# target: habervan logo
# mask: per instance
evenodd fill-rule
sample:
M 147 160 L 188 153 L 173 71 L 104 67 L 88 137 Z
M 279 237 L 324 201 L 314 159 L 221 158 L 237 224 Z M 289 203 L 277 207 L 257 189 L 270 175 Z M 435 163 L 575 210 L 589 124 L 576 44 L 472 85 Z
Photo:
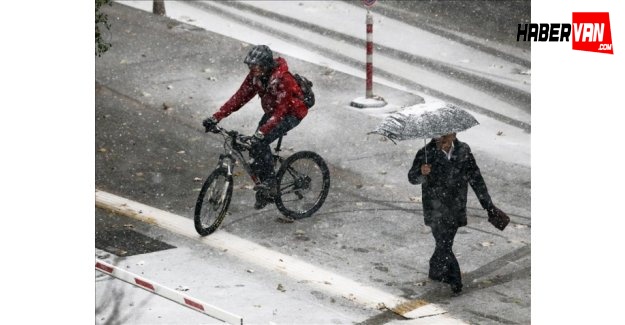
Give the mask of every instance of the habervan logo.
M 572 50 L 578 50 L 610 54 L 614 54 L 612 41 L 609 16 L 609 12 L 572 12 L 572 24 L 564 23 L 518 24 L 517 41 L 552 42 L 572 42 Z

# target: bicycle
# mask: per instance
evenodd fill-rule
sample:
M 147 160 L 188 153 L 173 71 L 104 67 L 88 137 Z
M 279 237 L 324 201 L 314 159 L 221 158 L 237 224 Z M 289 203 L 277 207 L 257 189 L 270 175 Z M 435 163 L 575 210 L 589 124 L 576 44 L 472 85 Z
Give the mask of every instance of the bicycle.
M 276 187 L 274 196 L 270 191 L 260 190 L 256 192 L 256 198 L 274 202 L 278 210 L 289 220 L 296 220 L 310 217 L 322 206 L 328 194 L 330 186 L 330 175 L 328 167 L 322 157 L 313 151 L 299 151 L 286 158 L 280 156 L 282 137 L 280 137 L 273 152 L 274 166 L 277 170 L 276 175 Z M 210 235 L 219 227 L 226 215 L 233 193 L 233 175 L 235 167 L 239 162 L 255 184 L 261 184 L 260 180 L 251 169 L 248 161 L 243 154 L 251 148 L 249 141 L 251 137 L 240 134 L 236 131 L 230 131 L 215 125 L 215 133 L 221 134 L 224 138 L 224 153 L 219 156 L 217 166 L 206 179 L 201 189 L 196 202 L 194 214 L 194 222 L 196 231 L 202 236 Z

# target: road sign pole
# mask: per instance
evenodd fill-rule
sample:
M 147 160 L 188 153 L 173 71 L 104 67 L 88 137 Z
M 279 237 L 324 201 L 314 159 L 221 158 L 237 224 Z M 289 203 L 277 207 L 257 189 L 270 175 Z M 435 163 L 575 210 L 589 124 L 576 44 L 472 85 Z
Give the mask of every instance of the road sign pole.
M 373 40 L 373 17 L 369 9 L 371 7 L 375 4 L 376 0 L 363 0 L 363 3 L 367 10 L 366 17 L 366 62 L 365 67 L 366 73 L 365 90 L 365 96 L 354 99 L 350 104 L 351 106 L 359 108 L 371 108 L 382 107 L 387 104 L 383 97 L 373 94 Z
M 372 84 L 373 66 L 372 60 L 373 56 L 373 38 L 372 34 L 373 30 L 373 19 L 372 15 L 369 10 L 367 10 L 366 21 L 366 98 L 372 98 L 373 96 Z

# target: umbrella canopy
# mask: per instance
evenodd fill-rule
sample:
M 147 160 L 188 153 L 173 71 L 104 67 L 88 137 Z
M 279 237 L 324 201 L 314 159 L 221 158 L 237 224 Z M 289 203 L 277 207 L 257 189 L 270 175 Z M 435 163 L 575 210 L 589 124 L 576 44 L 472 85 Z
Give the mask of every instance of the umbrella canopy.
M 433 103 L 417 105 L 403 111 L 394 113 L 388 116 L 379 124 L 375 130 L 371 132 L 383 135 L 393 140 L 398 140 L 436 138 L 451 133 L 464 131 L 480 123 L 469 113 L 449 103 L 436 102 Z

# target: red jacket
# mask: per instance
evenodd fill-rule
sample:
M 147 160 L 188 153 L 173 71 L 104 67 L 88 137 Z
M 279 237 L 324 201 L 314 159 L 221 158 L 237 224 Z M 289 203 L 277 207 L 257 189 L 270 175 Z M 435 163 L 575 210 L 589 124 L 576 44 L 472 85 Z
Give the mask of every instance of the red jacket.
M 282 58 L 276 58 L 277 65 L 272 71 L 267 83 L 267 89 L 263 88 L 262 83 L 258 78 L 253 78 L 250 72 L 247 76 L 238 90 L 213 116 L 213 117 L 219 121 L 239 109 L 253 98 L 257 93 L 261 99 L 261 105 L 265 113 L 271 115 L 268 121 L 258 129 L 264 134 L 267 134 L 288 115 L 292 115 L 301 120 L 305 117 L 308 111 L 307 107 L 301 99 L 303 96 L 302 92 L 296 81 L 290 73 L 286 61 Z

